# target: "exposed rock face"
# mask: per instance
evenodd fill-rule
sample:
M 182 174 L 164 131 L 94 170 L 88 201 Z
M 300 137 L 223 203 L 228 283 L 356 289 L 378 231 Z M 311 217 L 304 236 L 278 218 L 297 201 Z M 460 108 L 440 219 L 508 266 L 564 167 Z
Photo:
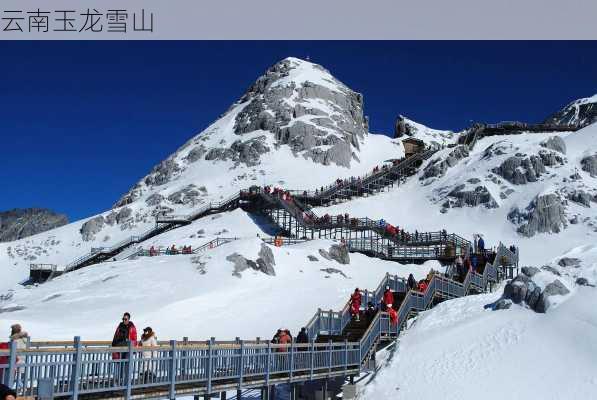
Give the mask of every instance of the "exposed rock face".
M 545 122 L 547 123 L 563 125 L 576 125 L 585 126 L 595 122 L 597 122 L 597 95 L 593 96 L 594 97 L 579 99 L 569 104 L 561 110 L 550 116 Z
M 407 122 L 407 121 L 404 116 L 400 115 L 396 120 L 395 124 L 394 135 L 395 138 L 400 138 L 406 135 L 407 136 L 412 136 L 414 133 L 412 127 Z
M 435 160 L 431 163 L 426 166 L 420 179 L 423 180 L 428 178 L 444 176 L 448 168 L 455 166 L 460 160 L 469 156 L 469 152 L 467 147 L 463 145 L 459 145 L 454 148 L 448 155 L 444 160 L 438 159 Z
M 105 224 L 105 218 L 100 215 L 85 222 L 82 226 L 80 230 L 81 235 L 83 240 L 86 241 L 95 240 L 95 234 L 99 233 L 103 228 Z
M 270 148 L 264 144 L 265 136 L 259 136 L 259 137 L 245 141 L 240 140 L 234 141 L 229 148 L 213 148 L 209 150 L 205 156 L 205 160 L 218 160 L 222 161 L 231 160 L 237 163 L 235 165 L 243 164 L 250 166 L 260 165 L 260 156 L 270 151 Z
M 581 260 L 577 258 L 562 257 L 558 262 L 558 266 L 559 265 L 562 267 L 567 267 L 571 266 L 575 267 L 579 267 L 580 265 Z
M 275 276 L 275 271 L 274 267 L 275 265 L 275 261 L 273 253 L 270 247 L 263 243 L 262 242 L 261 248 L 256 261 L 261 271 L 265 273 L 266 275 Z
M 252 269 L 271 276 L 275 276 L 275 271 L 273 267 L 275 264 L 273 253 L 267 245 L 262 244 L 257 260 L 253 261 L 244 257 L 238 253 L 234 253 L 226 257 L 226 259 L 234 264 L 234 269 L 232 274 L 237 277 L 241 277 L 241 273 L 247 269 Z
M 539 144 L 542 146 L 549 149 L 557 151 L 563 154 L 566 154 L 566 147 L 565 143 L 561 137 L 557 136 L 554 136 Z
M 470 206 L 475 207 L 479 205 L 483 205 L 487 208 L 497 208 L 498 204 L 485 186 L 477 186 L 472 190 L 465 190 L 465 185 L 459 185 L 451 191 L 448 196 L 455 198 L 456 202 L 450 202 L 450 207 L 457 207 Z
M 567 222 L 565 217 L 564 208 L 560 198 L 557 194 L 552 193 L 547 195 L 538 196 L 531 202 L 525 211 L 521 211 L 515 207 L 508 215 L 508 219 L 513 223 L 519 226 L 517 231 L 526 237 L 531 237 L 538 233 L 558 233 L 565 227 Z
M 17 240 L 43 232 L 68 224 L 68 218 L 64 215 L 56 213 L 48 209 L 30 208 L 28 209 L 15 209 L 3 212 L 0 212 L 0 242 L 7 242 Z
M 332 245 L 329 249 L 328 253 L 331 259 L 336 260 L 338 263 L 343 264 L 349 264 L 350 262 L 350 258 L 348 248 L 347 246 L 336 245 Z
M 568 193 L 567 198 L 572 201 L 581 204 L 586 207 L 590 207 L 591 206 L 591 202 L 593 198 L 590 194 L 585 192 L 581 190 L 577 190 L 575 191 L 570 192 L 572 193 Z
M 562 157 L 552 152 L 544 151 L 540 151 L 538 155 L 532 155 L 529 157 L 518 155 L 507 158 L 499 167 L 493 169 L 492 171 L 507 180 L 511 183 L 517 185 L 522 185 L 531 182 L 537 181 L 540 176 L 546 172 L 546 166 L 552 166 L 565 163 Z
M 538 268 L 530 266 L 526 266 L 521 268 L 521 272 L 525 275 L 529 277 L 532 277 L 540 271 Z
M 301 153 L 305 157 L 321 163 L 329 164 L 333 163 L 348 167 L 352 158 L 352 147 L 359 148 L 359 140 L 366 134 L 368 127 L 363 114 L 363 99 L 361 94 L 354 92 L 338 81 L 319 65 L 300 63 L 295 59 L 285 59 L 273 66 L 250 87 L 238 103 L 249 102 L 236 117 L 234 128 L 236 134 L 241 135 L 259 130 L 268 131 L 274 134 L 278 143 L 289 145 L 295 154 Z M 325 75 L 327 83 L 306 81 L 300 84 L 284 79 L 303 68 L 307 70 L 313 69 Z M 316 107 L 317 102 L 327 103 L 327 107 Z M 329 149 L 315 148 L 319 146 L 333 146 Z
M 185 187 L 171 194 L 167 197 L 170 202 L 177 204 L 182 204 L 184 205 L 189 204 L 194 205 L 200 202 L 200 196 L 203 196 L 207 194 L 207 189 L 203 186 L 198 188 L 195 184 L 190 184 Z
M 521 274 L 506 284 L 501 300 L 511 300 L 516 304 L 526 303 L 530 308 L 539 313 L 545 313 L 549 308 L 551 304 L 550 297 L 558 295 L 566 295 L 570 291 L 557 279 L 547 285 L 543 291 L 534 283 L 530 277 L 524 274 Z M 497 302 L 496 305 L 494 309 L 497 309 Z
M 581 160 L 581 166 L 582 170 L 588 172 L 591 176 L 592 177 L 597 177 L 597 154 L 594 155 L 586 157 Z

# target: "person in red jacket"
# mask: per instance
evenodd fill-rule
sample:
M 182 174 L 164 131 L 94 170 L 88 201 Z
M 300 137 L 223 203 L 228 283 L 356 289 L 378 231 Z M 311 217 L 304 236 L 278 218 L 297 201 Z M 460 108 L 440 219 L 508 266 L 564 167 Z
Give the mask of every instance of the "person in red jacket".
M 428 286 L 428 282 L 426 280 L 422 280 L 419 282 L 418 289 L 421 293 L 425 293 Z
M 398 322 L 398 316 L 397 312 L 393 308 L 389 308 L 388 311 L 390 319 L 390 322 L 392 326 L 396 326 Z
M 392 308 L 392 304 L 394 303 L 394 297 L 392 291 L 391 291 L 389 286 L 386 286 L 386 288 L 383 294 L 384 311 L 386 311 L 390 308 Z
M 351 315 L 357 320 L 355 321 L 359 321 L 360 308 L 361 304 L 362 298 L 359 288 L 356 288 L 352 295 L 351 296 L 350 300 L 351 308 Z
M 123 347 L 128 346 L 129 340 L 135 347 L 137 344 L 137 333 L 136 328 L 134 324 L 131 320 L 130 313 L 126 312 L 123 315 L 122 320 L 119 324 L 115 332 L 112 343 L 112 347 Z M 113 359 L 127 358 L 129 353 L 113 353 Z

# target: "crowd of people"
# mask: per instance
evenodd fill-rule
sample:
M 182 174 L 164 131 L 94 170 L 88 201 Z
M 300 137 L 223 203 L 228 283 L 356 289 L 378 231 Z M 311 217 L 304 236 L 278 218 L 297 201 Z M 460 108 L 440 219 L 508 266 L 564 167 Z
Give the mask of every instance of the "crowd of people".
M 170 255 L 187 254 L 192 254 L 192 246 L 182 246 L 179 250 L 174 244 L 171 246 L 166 248 L 163 254 Z M 157 256 L 161 254 L 162 254 L 162 253 L 161 249 L 157 249 L 153 246 L 151 246 L 149 250 L 149 256 Z
M 305 344 L 309 343 L 309 337 L 307 331 L 304 326 L 294 340 L 289 329 L 278 329 L 276 333 L 273 337 L 271 341 L 272 344 L 281 344 L 288 345 L 293 343 L 300 344 Z M 279 352 L 287 352 L 287 347 L 280 347 L 276 349 Z M 297 351 L 303 351 L 307 350 L 306 347 L 299 347 Z

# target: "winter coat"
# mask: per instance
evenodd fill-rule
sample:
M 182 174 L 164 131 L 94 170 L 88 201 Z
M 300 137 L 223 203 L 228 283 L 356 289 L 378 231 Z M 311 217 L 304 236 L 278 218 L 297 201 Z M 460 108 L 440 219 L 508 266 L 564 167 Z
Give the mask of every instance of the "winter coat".
M 389 305 L 394 304 L 394 297 L 392 291 L 388 289 L 388 290 L 385 291 L 383 295 L 383 300 L 385 304 L 389 306 Z
M 392 308 L 391 307 L 388 311 L 390 319 L 390 322 L 392 326 L 396 326 L 398 322 L 398 315 L 396 311 Z
M 478 241 L 478 248 L 481 252 L 483 251 L 485 247 L 484 246 L 484 242 L 483 238 L 480 238 Z
M 353 293 L 351 296 L 350 300 L 351 310 L 353 314 L 357 314 L 359 313 L 361 302 L 362 296 L 359 291 L 358 293 Z
M 158 346 L 158 343 L 157 338 L 153 332 L 148 336 L 146 337 L 144 334 L 139 344 L 142 347 L 153 347 Z M 144 351 L 142 352 L 142 356 L 144 359 L 155 358 L 157 352 L 148 350 L 149 351 Z
M 410 289 L 414 289 L 416 287 L 417 283 L 413 275 L 411 274 L 410 274 L 407 281 L 408 286 Z
M 287 334 L 284 332 L 280 335 L 279 340 L 279 344 L 283 344 L 283 345 L 292 343 L 291 337 Z M 281 347 L 277 350 L 280 352 L 286 352 L 287 350 L 287 348 L 285 347 Z
M 22 350 L 27 349 L 28 337 L 29 337 L 27 333 L 28 332 L 21 331 L 23 332 L 16 333 L 10 336 L 11 341 L 17 342 L 16 343 L 17 350 Z M 23 361 L 21 357 L 17 357 L 17 363 L 21 363 Z
M 135 345 L 137 344 L 137 333 L 136 328 L 132 321 L 129 321 L 128 325 L 125 325 L 122 321 L 118 326 L 115 332 L 112 343 L 112 347 L 122 347 L 127 346 L 127 341 L 129 341 Z M 112 353 L 113 359 L 120 359 L 120 353 Z
M 302 331 L 297 335 L 296 342 L 297 343 L 309 343 L 308 334 L 307 335 L 306 331 Z
M 424 294 L 428 286 L 428 284 L 425 280 L 418 285 L 418 290 Z

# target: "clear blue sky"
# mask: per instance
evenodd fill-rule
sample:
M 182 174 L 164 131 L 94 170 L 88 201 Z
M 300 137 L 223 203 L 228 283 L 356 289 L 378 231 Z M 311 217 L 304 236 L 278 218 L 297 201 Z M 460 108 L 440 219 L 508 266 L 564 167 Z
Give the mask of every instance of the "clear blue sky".
M 459 129 L 468 125 L 470 120 L 489 122 L 503 120 L 539 121 L 571 100 L 597 94 L 597 42 L 282 42 L 0 42 L 0 133 L 1 137 L 0 168 L 1 185 L 0 210 L 18 207 L 47 207 L 66 214 L 73 221 L 107 209 L 152 167 L 222 114 L 268 66 L 287 56 L 306 57 L 324 66 L 351 88 L 364 94 L 365 108 L 373 132 L 390 133 L 397 115 L 402 114 L 435 128 Z

